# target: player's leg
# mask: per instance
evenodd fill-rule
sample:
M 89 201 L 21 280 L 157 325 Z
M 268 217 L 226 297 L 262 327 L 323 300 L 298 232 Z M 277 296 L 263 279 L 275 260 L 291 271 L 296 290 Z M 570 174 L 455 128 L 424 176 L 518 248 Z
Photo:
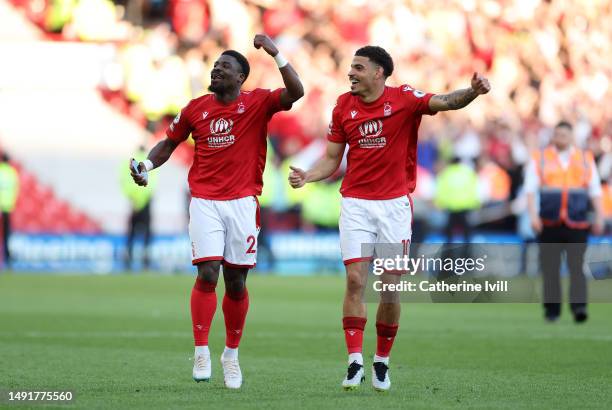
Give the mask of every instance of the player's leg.
M 246 287 L 246 279 L 248 272 L 248 268 L 232 267 L 225 263 L 223 271 L 225 286 L 225 294 L 223 298 L 222 305 L 226 330 L 226 337 L 225 348 L 221 357 L 221 361 L 224 371 L 225 386 L 229 388 L 239 388 L 242 383 L 242 376 L 238 359 L 238 350 L 244 327 L 249 306 L 249 298 L 248 291 Z
M 376 353 L 373 360 L 372 375 L 372 382 L 375 389 L 382 391 L 390 389 L 389 366 L 389 356 L 398 330 L 401 308 L 398 292 L 381 292 L 376 318 L 376 326 L 377 338 Z M 399 283 L 401 276 L 394 273 L 384 273 L 381 277 L 382 282 L 386 284 L 395 283 Z
M 342 257 L 346 268 L 346 287 L 343 306 L 343 327 L 348 354 L 348 367 L 346 376 L 342 383 L 343 389 L 350 390 L 357 388 L 364 379 L 363 360 L 362 352 L 363 348 L 363 335 L 367 319 L 366 308 L 363 298 L 365 287 L 367 283 L 368 266 L 372 256 L 372 248 L 367 244 L 372 244 L 375 240 L 375 228 L 370 226 L 370 219 L 365 201 L 352 198 L 343 198 L 339 228 Z
M 225 293 L 222 304 L 226 328 L 226 347 L 221 357 L 224 373 L 225 385 L 229 388 L 239 388 L 242 383 L 242 376 L 238 360 L 238 348 L 240 343 L 249 306 L 249 297 L 246 285 L 246 280 L 249 269 L 255 266 L 257 249 L 257 240 L 259 229 L 259 205 L 253 196 L 230 201 L 225 201 L 220 206 L 222 217 L 227 230 L 224 258 L 224 270 Z
M 346 286 L 343 307 L 343 327 L 345 334 L 345 339 L 349 356 L 349 363 L 356 359 L 360 364 L 364 363 L 361 357 L 362 347 L 363 333 L 367 317 L 366 305 L 363 299 L 364 292 L 367 281 L 367 275 L 369 262 L 357 262 L 346 265 Z
M 369 262 L 356 262 L 346 265 L 346 287 L 343 305 L 343 327 L 348 355 L 348 361 L 349 365 L 346 376 L 341 385 L 347 390 L 351 390 L 357 388 L 364 381 L 363 358 L 363 335 L 367 319 L 366 306 L 363 299 L 364 290 L 367 283 L 367 275 Z
M 211 368 L 210 351 L 208 345 L 208 340 L 210 327 L 216 311 L 217 301 L 216 290 L 220 267 L 220 261 L 206 261 L 197 264 L 198 272 L 197 278 L 191 293 L 191 298 L 190 303 L 192 319 L 194 340 L 195 347 L 194 358 L 193 377 L 197 382 L 202 381 L 208 381 L 211 376 Z
M 210 351 L 208 345 L 208 337 L 211 324 L 216 311 L 217 303 L 216 289 L 224 247 L 224 229 L 213 202 L 208 200 L 193 198 L 190 205 L 190 218 L 189 229 L 192 246 L 192 263 L 197 266 L 198 274 L 192 291 L 190 304 L 195 348 L 194 357 L 193 378 L 197 381 L 209 380 L 211 373 Z
M 376 247 L 377 257 L 391 257 L 409 255 L 409 248 L 412 232 L 412 204 L 408 196 L 390 200 L 378 201 L 372 206 L 372 213 L 376 218 L 378 230 L 377 242 L 384 245 Z M 391 384 L 389 374 L 389 357 L 398 329 L 401 309 L 399 296 L 399 292 L 381 292 L 376 320 L 377 340 L 376 353 L 373 360 L 372 375 L 372 383 L 375 390 L 384 391 L 389 389 Z M 386 273 L 381 276 L 382 283 L 399 283 L 401 276 L 397 271 L 392 273 Z
M 226 329 L 226 345 L 224 355 L 228 358 L 237 357 L 237 352 L 240 342 L 249 305 L 248 291 L 246 285 L 246 279 L 248 272 L 248 268 L 242 268 L 232 267 L 227 264 L 224 267 L 224 273 L 225 293 L 222 304 L 224 314 Z

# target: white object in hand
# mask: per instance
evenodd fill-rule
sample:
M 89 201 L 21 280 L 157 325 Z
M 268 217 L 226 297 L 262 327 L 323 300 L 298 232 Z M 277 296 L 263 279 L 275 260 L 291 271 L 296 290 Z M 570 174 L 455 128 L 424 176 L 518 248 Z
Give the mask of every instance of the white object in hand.
M 132 159 L 131 163 L 131 167 L 134 173 L 144 178 L 146 184 L 147 182 L 148 184 L 148 172 L 145 170 L 140 172 L 138 168 L 139 162 L 133 159 Z

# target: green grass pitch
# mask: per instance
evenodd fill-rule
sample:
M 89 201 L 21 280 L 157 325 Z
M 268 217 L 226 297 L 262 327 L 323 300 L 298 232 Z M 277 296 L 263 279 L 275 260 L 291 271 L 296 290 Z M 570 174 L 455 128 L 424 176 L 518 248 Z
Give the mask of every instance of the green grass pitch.
M 240 351 L 244 385 L 240 391 L 225 390 L 218 357 L 223 349 L 224 331 L 220 305 L 211 330 L 210 346 L 214 357 L 212 382 L 195 384 L 191 378 L 192 339 L 188 304 L 193 278 L 186 276 L 49 276 L 1 274 L 0 279 L 0 390 L 75 390 L 74 408 L 146 408 L 150 409 L 181 408 L 207 409 L 266 408 L 291 409 L 301 408 L 332 409 L 393 408 L 555 408 L 609 408 L 612 398 L 612 304 L 591 305 L 589 323 L 575 326 L 565 305 L 560 323 L 544 324 L 539 304 L 476 304 L 403 304 L 402 320 L 391 358 L 392 391 L 380 394 L 370 388 L 370 364 L 375 345 L 374 305 L 369 305 L 369 320 L 365 336 L 366 382 L 357 392 L 345 392 L 339 387 L 347 364 L 341 324 L 342 277 L 281 277 L 252 275 L 249 279 L 251 306 Z

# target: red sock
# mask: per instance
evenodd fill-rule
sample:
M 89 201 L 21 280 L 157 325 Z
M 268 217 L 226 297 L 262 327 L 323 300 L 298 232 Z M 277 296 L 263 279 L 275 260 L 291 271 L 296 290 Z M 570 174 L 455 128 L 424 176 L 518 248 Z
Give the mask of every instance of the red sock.
M 241 338 L 249 305 L 249 298 L 247 289 L 245 287 L 244 290 L 238 293 L 234 292 L 230 293 L 226 292 L 223 299 L 222 306 L 225 321 L 226 331 L 226 346 L 229 348 L 238 348 Z
M 380 322 L 376 322 L 377 336 L 377 344 L 376 355 L 380 357 L 388 357 L 390 353 L 398 328 L 399 324 L 387 324 Z
M 346 344 L 347 348 L 349 354 L 354 353 L 362 353 L 363 337 L 363 333 L 367 319 L 360 317 L 343 317 L 343 326 L 345 337 Z
M 215 313 L 217 305 L 217 299 L 215 291 L 216 284 L 212 284 L 204 281 L 197 277 L 191 295 L 191 313 L 195 346 L 208 346 L 208 337 L 211 323 Z

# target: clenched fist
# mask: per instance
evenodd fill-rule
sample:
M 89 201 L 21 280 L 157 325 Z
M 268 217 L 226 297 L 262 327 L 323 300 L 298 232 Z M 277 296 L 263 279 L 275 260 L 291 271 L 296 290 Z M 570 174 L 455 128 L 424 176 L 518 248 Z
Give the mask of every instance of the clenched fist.
M 491 88 L 491 87 L 488 80 L 483 76 L 475 72 L 474 72 L 473 76 L 471 80 L 471 88 L 478 94 L 485 94 L 489 92 Z
M 257 34 L 254 38 L 254 47 L 257 49 L 263 48 L 269 55 L 273 57 L 277 55 L 279 51 L 274 43 L 267 35 L 263 34 Z

